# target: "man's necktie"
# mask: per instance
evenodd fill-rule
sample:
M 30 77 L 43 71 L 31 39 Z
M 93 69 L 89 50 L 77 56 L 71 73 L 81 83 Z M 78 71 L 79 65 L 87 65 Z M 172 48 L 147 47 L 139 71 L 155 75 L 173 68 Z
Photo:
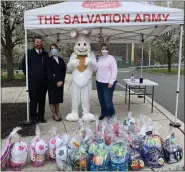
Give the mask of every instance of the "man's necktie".
M 43 61 L 43 59 L 42 52 L 43 51 L 39 50 L 39 54 L 41 57 L 42 63 Z

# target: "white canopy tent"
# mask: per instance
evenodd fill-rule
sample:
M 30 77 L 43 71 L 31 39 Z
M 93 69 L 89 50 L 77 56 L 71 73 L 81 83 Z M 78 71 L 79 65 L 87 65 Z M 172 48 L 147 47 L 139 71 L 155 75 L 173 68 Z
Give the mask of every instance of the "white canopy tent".
M 93 2 L 84 0 L 80 2 L 66 2 L 26 11 L 24 15 L 25 39 L 26 67 L 27 65 L 27 30 L 31 30 L 31 31 L 43 36 L 55 42 L 59 42 L 60 41 L 68 43 L 75 41 L 70 37 L 70 30 L 74 28 L 81 30 L 84 28 L 91 28 L 92 30 L 91 38 L 90 38 L 92 42 L 99 42 L 102 37 L 110 43 L 142 43 L 142 62 L 143 60 L 143 42 L 146 42 L 163 34 L 175 28 L 179 25 L 181 28 L 179 54 L 179 64 L 177 88 L 177 93 L 175 117 L 175 123 L 177 118 L 179 86 L 180 80 L 180 67 L 182 48 L 182 35 L 184 19 L 184 11 L 180 9 L 161 7 L 153 5 L 135 2 L 123 2 L 118 0 L 113 2 Z M 27 98 L 27 119 L 29 123 L 29 108 L 28 106 L 29 98 Z M 27 80 L 27 89 L 28 87 L 28 77 Z

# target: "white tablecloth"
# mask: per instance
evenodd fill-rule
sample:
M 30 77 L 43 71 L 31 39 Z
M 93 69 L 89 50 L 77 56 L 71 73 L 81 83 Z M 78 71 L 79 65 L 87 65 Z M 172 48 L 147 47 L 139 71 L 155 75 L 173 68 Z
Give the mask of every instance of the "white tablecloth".
M 132 86 L 158 86 L 158 83 L 152 81 L 147 79 L 143 79 L 143 83 L 139 83 L 139 79 L 135 79 L 134 81 L 131 81 L 131 79 L 123 79 L 126 84 Z

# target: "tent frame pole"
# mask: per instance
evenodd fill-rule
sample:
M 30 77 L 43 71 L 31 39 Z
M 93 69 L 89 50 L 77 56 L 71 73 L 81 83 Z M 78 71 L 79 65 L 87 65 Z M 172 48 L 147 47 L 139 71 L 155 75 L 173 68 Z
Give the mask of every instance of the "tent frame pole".
M 143 76 L 143 65 L 144 51 L 144 44 L 143 46 L 144 42 L 144 36 L 142 32 L 141 37 L 141 42 L 142 50 L 141 54 L 142 52 L 141 57 L 141 79 Z
M 183 29 L 183 25 L 180 25 L 180 36 L 179 47 L 179 51 L 178 66 L 178 72 L 177 83 L 176 98 L 176 104 L 175 111 L 174 122 L 172 122 L 171 121 L 170 126 L 176 127 L 174 128 L 178 128 L 182 125 L 181 124 L 176 122 L 177 120 L 178 109 L 179 99 L 179 95 L 180 79 L 180 73 L 181 67 L 182 51 L 182 45 Z
M 141 57 L 142 55 L 141 64 L 141 79 L 143 76 L 143 56 L 144 52 L 143 47 L 144 40 L 142 43 L 142 53 Z
M 25 121 L 24 122 L 25 125 L 27 125 L 31 124 L 30 118 L 29 107 L 29 95 L 28 80 L 28 53 L 27 46 L 28 48 L 27 33 L 27 29 L 25 29 L 25 60 L 26 66 L 25 64 L 26 68 L 26 85 L 27 99 L 27 120 Z
M 143 46 L 144 42 L 144 35 L 142 32 L 141 37 L 141 47 L 142 45 L 141 50 L 142 48 L 141 57 L 141 74 L 140 78 L 143 78 L 143 63 L 144 49 L 144 44 Z M 138 98 L 142 98 L 145 96 L 142 95 L 138 95 Z M 142 92 L 140 87 L 139 85 L 139 90 L 140 88 L 139 92 Z

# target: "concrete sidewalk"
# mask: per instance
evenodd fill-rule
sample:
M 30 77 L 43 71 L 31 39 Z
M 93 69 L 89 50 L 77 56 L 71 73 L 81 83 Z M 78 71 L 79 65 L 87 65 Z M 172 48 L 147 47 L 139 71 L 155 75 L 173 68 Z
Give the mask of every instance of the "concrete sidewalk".
M 173 121 L 174 117 L 172 114 L 155 102 L 154 103 L 154 111 L 155 112 L 151 113 L 151 100 L 148 96 L 145 104 L 142 99 L 137 98 L 137 96 L 131 96 L 131 110 L 135 116 L 140 114 L 148 116 L 154 121 L 157 121 L 161 125 L 160 134 L 163 137 L 167 136 L 168 132 L 174 131 L 180 143 L 184 150 L 184 124 L 179 120 L 177 121 L 181 123 L 181 129 L 171 128 L 169 125 L 170 122 Z M 71 75 L 67 74 L 65 86 L 64 103 L 60 105 L 60 111 L 64 121 L 58 122 L 54 121 L 48 103 L 48 96 L 47 98 L 45 118 L 46 118 L 47 122 L 46 124 L 38 124 L 41 130 L 41 133 L 44 138 L 48 140 L 51 136 L 51 129 L 54 125 L 57 129 L 58 133 L 69 132 L 73 132 L 79 128 L 78 122 L 71 122 L 65 121 L 65 116 L 70 112 L 71 108 L 71 86 L 70 88 L 71 80 Z M 2 88 L 2 103 L 13 103 L 26 102 L 26 93 L 25 88 L 21 87 L 16 87 L 12 88 Z M 124 99 L 124 91 L 115 91 L 114 96 L 114 100 L 115 108 L 118 119 L 123 119 L 127 116 L 128 110 L 128 104 L 125 104 Z M 100 108 L 97 96 L 97 93 L 94 89 L 92 92 L 91 111 L 93 113 L 99 115 L 100 111 Z M 178 163 L 173 165 L 165 164 L 163 170 L 172 170 L 173 168 L 175 171 L 178 164 L 181 169 L 184 164 L 184 159 Z M 57 171 L 56 164 L 47 163 L 44 167 L 38 169 L 40 170 Z M 24 137 L 23 140 L 29 143 L 33 137 Z M 25 170 L 31 171 L 36 169 L 28 166 Z M 3 146 L 6 140 L 2 140 Z M 147 168 L 144 170 L 152 170 Z M 157 168 L 156 171 L 160 171 Z

